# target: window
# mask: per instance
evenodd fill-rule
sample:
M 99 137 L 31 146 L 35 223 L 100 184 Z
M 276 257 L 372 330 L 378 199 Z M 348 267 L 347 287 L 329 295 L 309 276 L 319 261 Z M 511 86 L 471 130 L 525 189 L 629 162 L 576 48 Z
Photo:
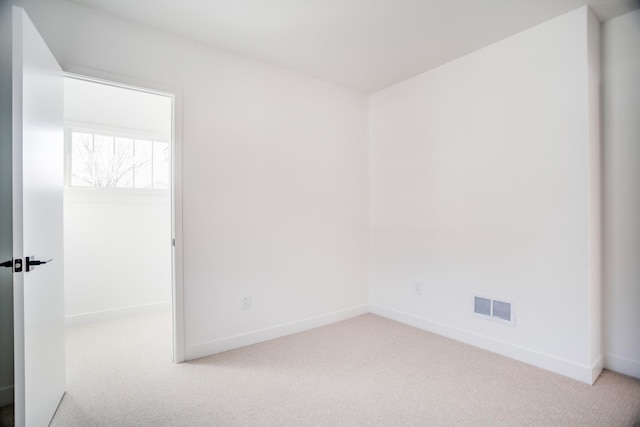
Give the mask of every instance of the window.
M 169 173 L 170 147 L 168 142 L 155 140 L 113 135 L 103 132 L 94 132 L 70 130 L 70 178 L 69 182 L 71 186 L 80 187 L 134 188 L 139 189 L 167 189 L 169 185 Z

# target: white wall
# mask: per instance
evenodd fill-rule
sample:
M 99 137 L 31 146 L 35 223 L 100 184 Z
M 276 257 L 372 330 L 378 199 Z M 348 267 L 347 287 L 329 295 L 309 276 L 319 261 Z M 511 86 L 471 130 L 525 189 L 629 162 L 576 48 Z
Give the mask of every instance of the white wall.
M 584 7 L 370 96 L 371 190 L 371 298 L 375 312 L 591 383 L 600 370 L 599 329 L 591 320 L 599 315 L 599 276 L 589 265 L 597 254 L 598 234 L 589 207 L 598 190 L 597 172 L 591 169 L 592 156 L 597 154 L 598 141 L 589 120 L 594 111 L 589 102 L 598 98 L 588 92 L 598 78 L 589 74 L 589 54 L 595 53 L 587 32 L 595 26 Z M 472 301 L 474 293 L 515 302 L 516 326 L 510 326 L 473 316 Z M 415 282 L 423 283 L 422 296 L 412 293 Z
M 182 88 L 183 100 L 183 182 L 185 329 L 187 358 L 194 357 L 366 311 L 367 294 L 367 98 L 360 94 L 232 54 L 170 37 L 63 0 L 37 1 L 24 0 L 23 5 L 64 68 L 72 65 Z M 240 310 L 242 295 L 252 293 L 253 309 Z
M 172 112 L 171 97 L 151 93 L 74 78 L 66 77 L 65 82 L 65 121 L 75 123 L 100 126 L 101 127 L 121 129 L 128 132 L 144 134 L 170 140 L 172 129 Z
M 133 313 L 149 309 L 168 308 L 171 296 L 170 202 L 168 191 L 146 190 L 67 188 L 65 192 L 64 208 L 65 218 L 65 309 L 68 324 L 96 320 L 112 316 Z
M 640 378 L 640 248 L 640 87 L 639 82 L 640 66 L 640 9 L 604 23 L 602 31 L 604 89 L 603 94 L 604 126 L 604 325 L 604 345 L 606 364 L 608 368 Z

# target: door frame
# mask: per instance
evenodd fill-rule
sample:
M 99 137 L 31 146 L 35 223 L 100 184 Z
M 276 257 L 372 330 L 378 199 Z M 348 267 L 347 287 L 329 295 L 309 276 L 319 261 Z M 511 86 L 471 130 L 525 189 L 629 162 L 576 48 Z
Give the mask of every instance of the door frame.
M 171 164 L 171 221 L 172 253 L 172 299 L 171 303 L 172 311 L 172 357 L 174 363 L 180 363 L 185 361 L 184 306 L 183 267 L 183 211 L 182 170 L 182 89 L 178 87 L 130 78 L 81 67 L 67 65 L 63 66 L 64 76 L 77 79 L 128 89 L 170 97 L 172 101 Z

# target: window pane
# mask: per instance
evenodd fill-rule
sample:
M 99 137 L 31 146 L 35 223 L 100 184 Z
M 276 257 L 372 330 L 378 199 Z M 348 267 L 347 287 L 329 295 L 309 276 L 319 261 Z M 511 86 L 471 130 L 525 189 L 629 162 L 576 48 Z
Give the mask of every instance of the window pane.
M 88 133 L 72 132 L 71 137 L 71 186 L 94 186 L 94 165 L 92 161 L 93 155 L 93 135 Z
M 169 161 L 170 155 L 169 148 L 169 144 L 165 142 L 157 142 L 156 140 L 153 144 L 153 188 L 161 188 L 165 189 L 169 187 Z
M 134 184 L 135 188 L 152 188 L 152 142 L 148 140 L 135 140 L 135 160 L 134 169 L 135 167 Z
M 115 137 L 115 158 L 117 169 L 117 178 L 115 182 L 115 187 L 124 188 L 133 188 L 134 149 L 133 139 Z
M 96 166 L 96 171 L 95 175 L 94 186 L 101 187 L 111 187 L 115 186 L 114 177 L 115 179 L 114 166 L 114 139 L 112 136 L 98 135 L 94 135 L 94 148 L 93 152 L 94 156 L 94 162 Z
M 130 188 L 168 188 L 170 180 L 170 143 L 148 140 L 71 131 L 71 186 Z

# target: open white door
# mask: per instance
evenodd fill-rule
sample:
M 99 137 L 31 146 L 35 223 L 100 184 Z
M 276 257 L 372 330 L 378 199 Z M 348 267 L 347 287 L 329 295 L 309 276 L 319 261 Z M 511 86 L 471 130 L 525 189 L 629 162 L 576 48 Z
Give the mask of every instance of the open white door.
M 13 73 L 13 116 L 13 207 L 14 263 L 22 264 L 14 266 L 15 412 L 16 426 L 48 426 L 64 393 L 65 374 L 63 255 L 63 76 L 60 67 L 24 11 L 14 6 L 12 13 Z M 47 264 L 38 264 L 51 259 Z

